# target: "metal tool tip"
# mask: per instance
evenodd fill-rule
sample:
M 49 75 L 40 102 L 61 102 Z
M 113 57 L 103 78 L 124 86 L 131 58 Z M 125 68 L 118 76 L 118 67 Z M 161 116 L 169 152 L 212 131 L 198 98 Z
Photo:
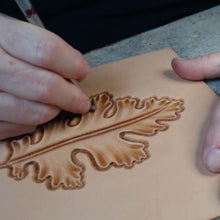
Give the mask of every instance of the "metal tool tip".
M 96 108 L 96 105 L 92 102 L 91 101 L 91 106 L 89 112 L 95 112 Z

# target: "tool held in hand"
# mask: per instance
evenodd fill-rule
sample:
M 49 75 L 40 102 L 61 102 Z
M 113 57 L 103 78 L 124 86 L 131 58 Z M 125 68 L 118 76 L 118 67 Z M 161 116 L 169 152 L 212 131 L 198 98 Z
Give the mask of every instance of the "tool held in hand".
M 39 26 L 43 28 L 45 28 L 43 24 L 43 23 L 38 15 L 35 10 L 33 6 L 29 0 L 15 0 L 15 1 L 22 12 L 26 18 L 28 22 L 29 22 L 35 25 Z
M 38 15 L 31 2 L 29 1 L 31 0 L 15 0 L 15 1 L 23 13 L 29 23 L 36 25 L 40 27 L 45 28 L 45 25 L 44 27 L 43 23 Z M 74 79 L 69 80 L 68 81 L 72 82 L 72 83 L 83 91 L 83 90 L 80 85 L 78 81 Z M 96 109 L 96 108 L 95 104 L 91 102 L 90 112 L 94 112 Z

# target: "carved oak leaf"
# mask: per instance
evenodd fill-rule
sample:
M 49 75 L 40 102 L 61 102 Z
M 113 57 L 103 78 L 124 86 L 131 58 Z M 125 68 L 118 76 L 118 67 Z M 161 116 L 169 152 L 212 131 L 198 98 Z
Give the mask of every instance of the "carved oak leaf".
M 77 158 L 77 153 L 86 153 L 97 170 L 103 170 L 109 168 L 113 165 L 117 167 L 132 167 L 134 163 L 138 163 L 145 159 L 149 158 L 149 154 L 146 149 L 148 145 L 146 138 L 154 135 L 161 131 L 167 130 L 168 126 L 166 122 L 178 119 L 180 115 L 179 113 L 183 111 L 183 100 L 176 100 L 166 97 L 159 99 L 152 97 L 141 101 L 136 98 L 127 97 L 114 100 L 110 94 L 106 93 L 102 93 L 91 97 L 91 101 L 95 103 L 97 110 L 94 112 L 90 112 L 78 117 L 72 118 L 68 117 L 64 120 L 58 120 L 48 123 L 37 130 L 33 135 L 24 137 L 18 140 L 13 140 L 9 142 L 10 154 L 5 163 L 0 164 L 0 168 L 6 167 L 10 168 L 10 175 L 18 180 L 23 179 L 28 173 L 28 167 L 31 163 L 35 168 L 35 180 L 38 182 L 46 181 L 49 188 L 54 189 L 61 187 L 65 189 L 71 189 L 83 187 L 83 175 L 84 167 Z

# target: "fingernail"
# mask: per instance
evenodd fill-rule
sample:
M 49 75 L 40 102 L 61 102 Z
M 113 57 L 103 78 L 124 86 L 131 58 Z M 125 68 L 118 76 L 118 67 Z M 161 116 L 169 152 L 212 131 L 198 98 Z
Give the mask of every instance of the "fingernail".
M 209 152 L 206 163 L 207 168 L 211 171 L 215 173 L 219 173 L 220 171 L 220 149 L 215 149 L 217 148 L 213 149 Z
M 85 113 L 89 111 L 91 106 L 90 100 L 85 100 L 87 101 L 83 102 L 79 110 L 80 110 L 80 113 Z
M 186 60 L 185 59 L 178 57 L 177 57 L 172 60 L 176 62 L 177 60 L 177 62 L 180 61 Z
M 174 58 L 173 58 L 171 62 L 172 67 L 175 69 L 176 65 L 179 61 L 183 61 L 185 59 L 178 57 Z

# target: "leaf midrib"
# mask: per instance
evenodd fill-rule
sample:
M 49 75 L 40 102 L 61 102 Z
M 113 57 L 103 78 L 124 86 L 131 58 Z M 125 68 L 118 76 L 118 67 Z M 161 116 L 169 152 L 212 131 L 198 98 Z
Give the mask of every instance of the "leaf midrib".
M 4 167 L 12 166 L 14 164 L 33 158 L 45 153 L 47 153 L 68 144 L 77 142 L 87 138 L 93 137 L 97 135 L 101 135 L 102 134 L 119 128 L 124 127 L 137 122 L 139 121 L 153 116 L 164 110 L 167 106 L 166 106 L 162 108 L 152 110 L 154 111 L 148 112 L 146 113 L 136 117 L 131 118 L 122 122 L 113 124 L 113 125 L 95 130 L 70 138 L 59 143 L 48 146 L 45 147 L 33 152 L 24 155 L 19 157 L 15 157 L 15 158 L 4 163 L 0 164 L 0 169 Z

